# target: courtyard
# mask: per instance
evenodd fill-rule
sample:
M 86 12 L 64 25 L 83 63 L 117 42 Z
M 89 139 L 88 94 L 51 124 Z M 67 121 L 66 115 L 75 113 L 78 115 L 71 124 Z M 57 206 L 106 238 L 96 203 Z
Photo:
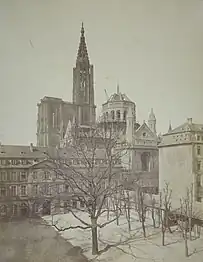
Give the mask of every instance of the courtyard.
M 26 219 L 20 221 L 0 222 L 0 261 L 3 262 L 86 262 L 87 260 L 80 252 L 80 247 L 74 247 L 67 241 L 60 236 L 52 227 L 48 226 L 40 219 Z

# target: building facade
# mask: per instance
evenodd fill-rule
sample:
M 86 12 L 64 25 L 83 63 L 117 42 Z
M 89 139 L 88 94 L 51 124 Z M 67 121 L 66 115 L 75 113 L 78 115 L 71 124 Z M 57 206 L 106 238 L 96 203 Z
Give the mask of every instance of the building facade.
M 47 147 L 48 146 L 55 146 L 59 145 L 61 139 L 63 139 L 66 131 L 69 120 L 72 122 L 75 121 L 79 125 L 90 125 L 95 123 L 96 115 L 96 108 L 94 100 L 94 70 L 93 66 L 90 62 L 86 44 L 83 25 L 82 24 L 80 40 L 75 67 L 73 69 L 73 98 L 72 102 L 66 102 L 59 98 L 45 96 L 38 105 L 37 128 L 37 146 Z
M 117 87 L 117 92 L 111 95 L 108 99 L 102 106 L 102 112 L 100 121 L 109 123 L 116 129 L 120 129 L 120 141 L 125 142 L 128 149 L 122 160 L 123 165 L 126 169 L 131 171 L 134 176 L 139 176 L 140 184 L 148 191 L 158 191 L 158 149 L 159 137 L 156 132 L 156 118 L 152 108 L 147 122 L 146 124 L 145 120 L 141 126 L 137 121 L 136 108 L 136 104 L 128 98 L 126 94 L 120 92 L 118 85 Z
M 169 185 L 172 190 L 172 205 L 174 208 L 180 206 L 180 198 L 185 198 L 187 188 L 193 188 L 193 197 L 196 205 L 202 208 L 203 192 L 203 124 L 196 124 L 192 122 L 192 118 L 188 118 L 188 120 L 179 127 L 172 129 L 170 125 L 168 133 L 164 134 L 161 142 L 159 145 L 159 187 L 162 191 L 166 183 L 169 183 Z
M 29 194 L 28 179 L 29 181 L 29 171 L 31 166 L 41 161 L 46 157 L 47 151 L 45 148 L 35 148 L 32 144 L 29 146 L 23 146 L 1 145 L 0 148 L 0 217 L 25 216 L 27 215 L 28 209 L 27 202 Z
M 69 181 L 72 176 L 78 174 L 84 174 L 84 177 L 89 175 L 89 170 L 86 164 L 94 159 L 94 169 L 101 172 L 101 176 L 109 167 L 104 148 L 98 149 L 88 159 L 88 149 L 81 149 L 76 153 L 73 146 L 66 140 L 67 144 L 63 147 L 59 148 L 53 147 L 46 148 L 42 147 L 36 147 L 31 144 L 30 146 L 17 146 L 1 145 L 0 158 L 0 218 L 8 218 L 34 216 L 39 215 L 39 216 L 62 213 L 66 213 L 70 207 L 75 208 L 84 208 L 84 201 L 79 200 L 80 193 L 84 190 L 80 190 L 77 194 L 75 192 L 80 185 L 81 181 L 75 181 L 79 184 L 73 189 L 70 185 Z M 116 158 L 116 163 L 112 164 L 114 172 L 118 174 L 114 179 L 120 181 L 120 176 L 123 171 L 120 160 Z M 101 185 L 105 184 L 105 179 L 102 179 Z M 99 181 L 99 173 L 98 178 Z

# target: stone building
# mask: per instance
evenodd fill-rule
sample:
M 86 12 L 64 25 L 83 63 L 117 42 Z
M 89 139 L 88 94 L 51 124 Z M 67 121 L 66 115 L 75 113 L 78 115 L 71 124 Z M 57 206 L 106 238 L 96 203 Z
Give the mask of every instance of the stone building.
M 140 183 L 146 191 L 151 191 L 158 192 L 158 149 L 159 137 L 156 133 L 156 118 L 152 108 L 147 123 L 144 121 L 142 125 L 139 124 L 137 120 L 136 109 L 136 104 L 128 98 L 128 96 L 120 91 L 117 85 L 117 92 L 111 95 L 103 105 L 102 104 L 101 122 L 106 122 L 110 123 L 116 129 L 120 129 L 121 133 L 120 139 L 122 142 L 126 142 L 126 144 L 128 151 L 123 157 L 123 165 L 126 169 L 131 171 L 134 176 L 139 176 Z
M 166 181 L 172 190 L 172 206 L 175 208 L 180 206 L 180 198 L 186 197 L 186 192 L 187 188 L 193 187 L 193 194 L 194 200 L 197 206 L 201 206 L 203 208 L 202 204 L 203 196 L 203 124 L 197 124 L 192 122 L 192 118 L 188 118 L 186 122 L 176 128 L 172 129 L 170 125 L 168 133 L 167 133 L 162 136 L 162 140 L 159 146 L 159 187 L 161 191 L 165 186 Z
M 41 161 L 46 157 L 47 153 L 47 149 L 43 148 L 37 148 L 32 145 L 28 146 L 24 146 L 2 145 L 1 143 L 0 148 L 0 216 L 22 216 L 27 215 L 28 210 L 27 203 L 29 193 L 28 186 L 29 170 L 31 166 Z
M 88 174 L 87 168 L 83 163 L 86 158 L 88 158 L 88 151 L 84 148 L 85 156 L 81 157 L 74 153 L 73 147 L 71 147 L 68 141 L 65 142 L 68 143 L 61 148 L 51 147 L 47 148 L 43 147 L 36 147 L 31 144 L 30 146 L 19 146 L 1 145 L 0 156 L 0 218 L 11 217 L 23 217 L 38 215 L 49 215 L 67 211 L 67 205 L 70 205 L 74 208 L 82 207 L 83 203 L 74 198 L 68 185 L 69 177 L 72 175 L 71 170 L 75 169 L 75 172 L 83 172 L 84 174 Z M 108 164 L 106 158 L 105 150 L 101 148 L 102 149 L 96 149 L 94 157 L 94 166 L 102 170 L 108 168 Z M 120 174 L 122 174 L 122 167 L 121 163 L 118 159 L 113 168 L 118 174 L 118 179 L 120 179 Z M 61 175 L 61 164 L 67 163 L 71 168 L 64 169 L 66 175 Z M 92 162 L 92 158 L 88 160 Z
M 75 67 L 73 69 L 73 95 L 72 102 L 68 102 L 64 101 L 60 98 L 50 97 L 46 96 L 42 99 L 38 105 L 37 133 L 37 146 L 41 146 L 45 147 L 50 146 L 55 146 L 59 145 L 61 139 L 63 139 L 66 131 L 69 120 L 72 122 L 75 121 L 79 125 L 90 125 L 95 123 L 96 115 L 96 108 L 94 100 L 94 73 L 93 66 L 90 62 L 88 54 L 84 32 L 84 28 L 82 23 L 80 40 Z

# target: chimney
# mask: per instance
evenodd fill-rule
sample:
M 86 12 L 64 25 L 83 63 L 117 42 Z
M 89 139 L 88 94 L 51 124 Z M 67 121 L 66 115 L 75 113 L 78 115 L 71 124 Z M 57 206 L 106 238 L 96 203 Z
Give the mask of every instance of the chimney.
M 30 143 L 30 151 L 33 152 L 34 150 L 33 143 Z
M 190 124 L 191 126 L 192 122 L 192 118 L 188 118 L 187 120 L 188 124 Z

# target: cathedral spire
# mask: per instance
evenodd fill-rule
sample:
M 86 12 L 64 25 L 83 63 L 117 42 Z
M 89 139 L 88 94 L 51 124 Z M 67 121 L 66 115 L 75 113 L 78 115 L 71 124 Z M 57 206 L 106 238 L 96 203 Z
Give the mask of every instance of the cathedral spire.
M 85 37 L 84 25 L 82 21 L 81 31 L 80 40 L 78 51 L 76 64 L 78 62 L 82 62 L 87 61 L 89 64 L 89 59 L 87 49 Z
M 117 83 L 117 94 L 121 93 L 120 92 L 119 83 Z
M 172 131 L 171 121 L 169 121 L 169 126 L 168 133 Z

